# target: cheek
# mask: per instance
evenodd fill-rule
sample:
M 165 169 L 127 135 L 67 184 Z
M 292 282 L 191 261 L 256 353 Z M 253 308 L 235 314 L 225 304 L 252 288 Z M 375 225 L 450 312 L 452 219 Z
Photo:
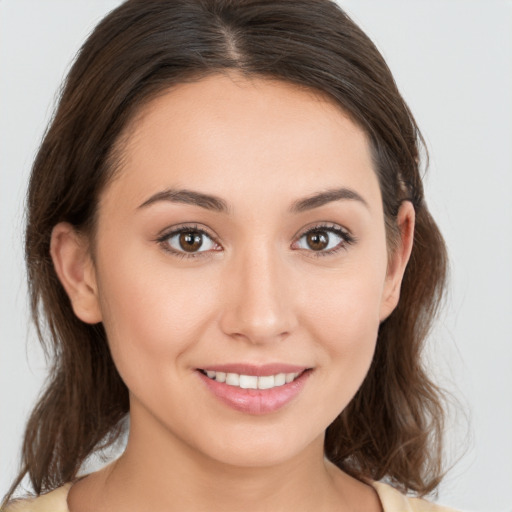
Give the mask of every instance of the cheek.
M 357 351 L 367 344 L 374 344 L 380 321 L 379 319 L 385 275 L 385 266 L 376 259 L 366 262 L 360 260 L 329 276 L 324 277 L 323 282 L 311 282 L 306 284 L 302 302 L 307 303 L 308 319 L 311 329 L 317 331 L 317 339 L 322 339 L 330 346 L 333 351 Z
M 200 275 L 191 280 L 186 271 L 172 272 L 167 267 L 165 272 L 161 272 L 161 265 L 136 265 L 137 258 L 119 258 L 114 265 L 103 266 L 108 270 L 101 274 L 99 282 L 100 298 L 103 320 L 113 357 L 118 370 L 127 384 L 144 369 L 144 374 L 148 376 L 148 369 L 164 368 L 163 372 L 151 372 L 155 381 L 157 375 L 170 375 L 169 369 L 173 368 L 179 371 L 181 354 L 192 347 L 201 337 L 208 319 L 213 314 L 216 298 L 213 294 L 214 286 L 200 287 L 202 280 Z
M 325 369 L 321 376 L 323 388 L 329 393 L 317 411 L 317 415 L 325 415 L 323 408 L 329 402 L 330 422 L 346 407 L 361 385 L 367 373 L 373 358 L 380 323 L 379 318 L 383 283 L 385 278 L 385 266 L 379 263 L 372 264 L 369 260 L 366 264 L 358 264 L 335 275 L 325 282 L 325 289 L 308 285 L 308 302 L 307 325 L 312 336 L 321 346 L 319 367 Z
M 316 339 L 321 341 L 324 351 L 325 363 L 336 370 L 332 374 L 337 378 L 342 378 L 345 386 L 351 387 L 352 383 L 357 388 L 364 378 L 372 360 L 376 342 L 379 325 L 379 303 L 375 298 L 375 293 L 371 290 L 351 289 L 347 287 L 334 297 L 328 303 L 324 302 L 323 307 L 313 310 L 312 314 L 316 317 L 315 321 L 316 327 L 311 327 Z M 336 377 L 336 371 L 341 371 Z

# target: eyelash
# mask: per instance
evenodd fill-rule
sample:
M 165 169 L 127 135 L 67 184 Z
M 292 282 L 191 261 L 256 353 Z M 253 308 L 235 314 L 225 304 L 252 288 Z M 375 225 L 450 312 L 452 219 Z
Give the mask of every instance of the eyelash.
M 209 251 L 203 251 L 192 253 L 188 253 L 184 251 L 178 251 L 170 247 L 168 241 L 175 236 L 185 233 L 194 232 L 209 238 L 217 245 L 219 245 L 214 236 L 213 236 L 205 230 L 196 225 L 187 225 L 164 233 L 158 237 L 156 241 L 160 244 L 163 250 L 181 259 L 184 258 L 195 258 L 209 256 Z
M 216 245 L 220 245 L 214 237 L 205 230 L 196 225 L 190 225 L 167 231 L 160 235 L 156 240 L 165 251 L 180 259 L 185 258 L 191 258 L 206 257 L 210 256 L 211 251 L 201 251 L 188 253 L 184 251 L 179 251 L 171 248 L 168 242 L 170 239 L 183 233 L 188 233 L 193 232 L 207 237 L 213 241 Z M 346 230 L 336 225 L 326 224 L 321 224 L 313 227 L 304 232 L 299 236 L 294 244 L 311 233 L 320 232 L 334 233 L 343 240 L 333 248 L 326 251 L 322 250 L 317 251 L 304 249 L 308 252 L 312 253 L 312 257 L 322 257 L 335 254 L 343 249 L 347 249 L 347 246 L 354 244 L 357 240 Z
M 340 237 L 343 240 L 333 248 L 325 251 L 324 250 L 318 251 L 310 250 L 307 252 L 311 252 L 313 257 L 320 257 L 329 256 L 337 253 L 343 249 L 347 249 L 347 246 L 354 244 L 356 241 L 355 237 L 346 230 L 337 225 L 327 224 L 319 224 L 302 233 L 297 240 L 298 241 L 311 233 L 320 232 L 324 232 L 333 233 Z

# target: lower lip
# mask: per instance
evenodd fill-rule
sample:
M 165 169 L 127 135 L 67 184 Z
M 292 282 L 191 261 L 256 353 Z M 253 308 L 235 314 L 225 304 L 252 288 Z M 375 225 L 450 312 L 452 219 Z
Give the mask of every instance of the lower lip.
M 212 393 L 225 404 L 238 411 L 254 415 L 260 415 L 274 412 L 280 409 L 289 403 L 300 393 L 311 373 L 311 370 L 306 370 L 292 382 L 269 389 L 244 389 L 216 381 L 208 377 L 198 370 L 197 373 Z

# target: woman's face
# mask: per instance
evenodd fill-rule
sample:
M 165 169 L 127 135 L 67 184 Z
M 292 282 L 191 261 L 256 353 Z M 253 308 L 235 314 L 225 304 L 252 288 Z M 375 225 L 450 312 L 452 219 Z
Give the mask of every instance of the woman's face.
M 351 400 L 364 379 L 373 356 L 379 324 L 394 308 L 404 263 L 388 261 L 381 196 L 365 134 L 330 99 L 286 83 L 255 78 L 248 80 L 238 75 L 214 75 L 197 82 L 179 85 L 150 103 L 128 129 L 119 172 L 101 195 L 93 265 L 85 273 L 89 290 L 96 300 L 97 313 L 76 313 L 89 322 L 95 314 L 104 324 L 115 363 L 130 392 L 132 435 L 166 436 L 197 454 L 232 464 L 254 466 L 287 460 L 314 443 L 322 443 L 324 430 Z

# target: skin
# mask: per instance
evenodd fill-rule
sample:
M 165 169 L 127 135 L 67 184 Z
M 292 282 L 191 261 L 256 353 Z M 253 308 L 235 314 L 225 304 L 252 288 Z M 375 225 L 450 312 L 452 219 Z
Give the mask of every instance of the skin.
M 71 512 L 114 510 L 332 511 L 382 510 L 373 488 L 346 475 L 323 458 L 324 430 L 352 399 L 367 373 L 374 352 L 378 326 L 397 305 L 401 280 L 411 249 L 415 213 L 410 203 L 403 203 L 397 218 L 402 238 L 394 254 L 388 254 L 381 196 L 365 134 L 329 97 L 282 82 L 224 74 L 177 86 L 149 103 L 128 128 L 120 171 L 101 194 L 93 255 L 87 238 L 65 223 L 55 226 L 52 238 L 52 255 L 59 278 L 67 291 L 77 316 L 85 322 L 104 324 L 115 363 L 130 392 L 131 428 L 126 452 L 114 464 L 75 483 L 68 497 Z M 281 362 L 314 368 L 301 393 L 278 411 L 261 415 L 246 414 L 222 404 L 201 382 L 195 369 L 220 363 L 260 363 Z M 153 196 L 172 187 L 220 197 L 228 207 L 224 213 L 181 202 L 155 200 L 141 207 Z M 195 258 L 182 258 L 168 249 L 181 250 L 177 238 L 162 241 L 161 235 L 183 225 L 207 231 L 200 253 Z M 339 199 L 299 212 L 290 211 L 292 203 L 327 190 L 345 187 L 362 199 Z M 303 233 L 319 224 L 337 252 L 313 251 Z M 324 226 L 344 229 L 353 239 L 351 244 Z

